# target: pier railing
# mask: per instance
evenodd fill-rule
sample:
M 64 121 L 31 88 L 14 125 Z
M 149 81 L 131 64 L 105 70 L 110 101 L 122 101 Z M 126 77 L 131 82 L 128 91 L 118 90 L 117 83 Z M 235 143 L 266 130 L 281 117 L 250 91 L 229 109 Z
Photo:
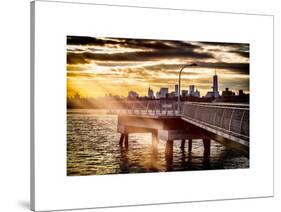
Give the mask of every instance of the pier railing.
M 109 110 L 109 113 L 126 114 L 144 115 L 165 116 L 180 116 L 180 114 L 177 107 L 177 102 L 173 101 L 154 100 L 152 101 L 135 101 L 129 102 L 124 105 L 123 109 L 113 110 Z
M 244 140 L 249 141 L 249 105 L 245 104 L 227 104 L 217 103 L 219 104 L 211 103 L 201 103 L 185 102 L 182 108 L 181 115 L 183 119 L 196 125 L 209 130 L 219 132 L 226 133 L 233 136 L 242 138 Z
M 239 139 L 246 144 L 248 144 L 249 138 L 249 104 L 218 103 L 211 103 L 189 102 L 182 102 L 180 105 L 180 110 L 178 110 L 178 103 L 175 101 L 151 100 L 153 101 L 136 101 L 128 102 L 123 109 L 111 111 L 112 114 L 135 115 L 152 116 L 156 117 L 160 116 L 162 117 L 166 116 L 171 117 L 180 117 L 186 121 L 199 127 L 219 135 L 224 135 L 222 136 L 227 137 L 231 136 L 231 139 Z

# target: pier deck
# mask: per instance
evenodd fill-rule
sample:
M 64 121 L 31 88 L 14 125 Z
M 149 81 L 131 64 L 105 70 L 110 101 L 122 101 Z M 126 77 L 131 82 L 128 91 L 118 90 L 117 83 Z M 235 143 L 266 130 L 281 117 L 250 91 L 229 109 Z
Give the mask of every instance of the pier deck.
M 186 139 L 189 143 L 189 150 L 192 150 L 192 139 L 201 139 L 203 144 L 205 153 L 210 154 L 210 146 L 211 140 L 221 143 L 227 147 L 240 152 L 249 157 L 249 106 L 245 104 L 227 104 L 201 103 L 187 102 L 180 105 L 180 111 L 176 110 L 177 106 L 176 103 L 169 104 L 165 103 L 165 107 L 154 104 L 152 109 L 149 105 L 134 108 L 130 108 L 125 110 L 116 110 L 115 112 L 118 116 L 118 125 L 117 129 L 120 134 L 121 132 L 120 143 L 121 146 L 129 147 L 129 133 L 152 133 L 152 143 L 155 148 L 159 140 L 160 139 L 166 141 L 166 155 L 168 156 L 172 154 L 173 150 L 173 141 L 181 141 L 181 148 L 185 148 Z

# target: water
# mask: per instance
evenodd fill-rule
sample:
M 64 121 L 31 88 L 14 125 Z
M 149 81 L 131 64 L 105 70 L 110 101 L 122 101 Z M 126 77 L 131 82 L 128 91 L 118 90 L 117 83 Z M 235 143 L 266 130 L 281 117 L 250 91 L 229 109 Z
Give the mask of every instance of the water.
M 174 144 L 173 158 L 165 158 L 165 142 L 160 140 L 157 150 L 153 149 L 151 143 L 151 134 L 147 133 L 129 134 L 129 149 L 120 148 L 119 143 L 120 134 L 117 131 L 117 116 L 113 115 L 105 115 L 102 111 L 92 110 L 68 110 L 67 119 L 67 176 L 97 175 L 106 174 L 134 173 L 160 172 L 171 171 L 205 170 L 218 169 L 224 169 L 245 168 L 249 168 L 249 159 L 240 154 L 227 149 L 223 146 L 215 141 L 211 141 L 211 153 L 209 157 L 204 156 L 204 152 L 203 145 L 201 140 L 193 140 L 192 152 L 188 153 L 187 148 L 183 152 L 179 147 L 181 141 L 175 141 Z

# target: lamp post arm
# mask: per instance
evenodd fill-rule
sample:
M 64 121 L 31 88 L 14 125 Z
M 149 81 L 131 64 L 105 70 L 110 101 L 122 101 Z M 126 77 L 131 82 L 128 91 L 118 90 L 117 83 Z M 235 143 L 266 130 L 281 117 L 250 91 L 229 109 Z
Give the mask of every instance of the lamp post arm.
M 180 115 L 180 100 L 181 86 L 181 74 L 184 69 L 184 68 L 193 66 L 197 66 L 197 64 L 195 63 L 191 64 L 185 65 L 180 69 L 179 75 L 178 90 L 178 112 Z

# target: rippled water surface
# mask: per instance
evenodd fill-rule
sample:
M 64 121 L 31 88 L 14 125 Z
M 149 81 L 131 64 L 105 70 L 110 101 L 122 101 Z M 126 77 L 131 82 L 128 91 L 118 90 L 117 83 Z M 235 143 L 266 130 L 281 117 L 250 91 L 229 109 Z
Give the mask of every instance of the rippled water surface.
M 174 146 L 173 157 L 169 159 L 165 158 L 165 141 L 160 141 L 156 151 L 151 145 L 151 134 L 147 133 L 129 134 L 129 149 L 120 148 L 119 143 L 120 134 L 117 131 L 117 116 L 113 115 L 106 115 L 100 111 L 83 109 L 85 110 L 68 110 L 67 119 L 67 176 L 95 175 L 106 174 L 131 173 L 160 172 L 171 171 L 203 170 L 218 169 L 249 168 L 249 160 L 241 154 L 228 150 L 220 144 L 214 141 L 211 142 L 211 152 L 210 157 L 204 156 L 203 146 L 201 140 L 194 140 L 191 154 L 187 150 L 183 151 L 179 148 L 181 141 L 175 141 Z

